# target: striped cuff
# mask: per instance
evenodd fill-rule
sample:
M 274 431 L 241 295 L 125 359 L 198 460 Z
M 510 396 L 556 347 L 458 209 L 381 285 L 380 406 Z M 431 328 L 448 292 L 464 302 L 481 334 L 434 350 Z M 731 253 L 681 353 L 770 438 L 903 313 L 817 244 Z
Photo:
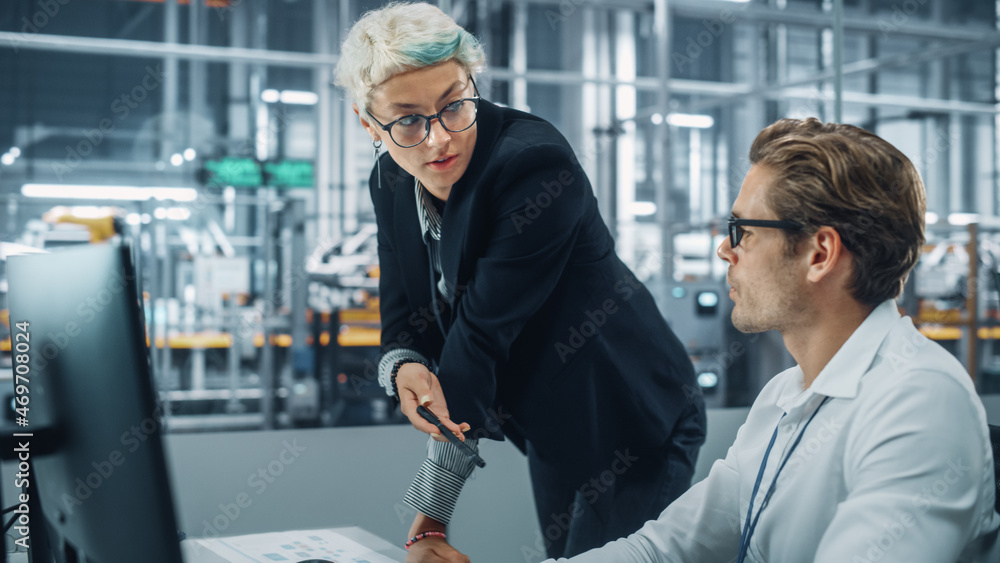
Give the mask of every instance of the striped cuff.
M 412 360 L 416 362 L 422 362 L 427 365 L 431 364 L 425 357 L 415 350 L 404 348 L 397 348 L 385 353 L 380 360 L 378 366 L 378 382 L 385 390 L 387 395 L 393 396 L 392 385 L 390 379 L 393 366 L 397 361 L 404 360 Z
M 475 462 L 468 457 L 463 451 L 450 442 L 441 442 L 431 439 L 428 442 L 428 459 L 446 470 L 459 476 L 464 480 L 470 476 L 475 467 Z M 478 439 L 470 438 L 466 437 L 465 444 L 478 454 Z
M 448 524 L 461 491 L 466 480 L 474 468 L 474 463 L 470 460 L 450 442 L 438 442 L 431 439 L 428 445 L 428 458 L 421 467 L 404 497 L 403 502 L 407 505 L 443 524 Z M 478 440 L 468 438 L 465 443 L 478 453 Z

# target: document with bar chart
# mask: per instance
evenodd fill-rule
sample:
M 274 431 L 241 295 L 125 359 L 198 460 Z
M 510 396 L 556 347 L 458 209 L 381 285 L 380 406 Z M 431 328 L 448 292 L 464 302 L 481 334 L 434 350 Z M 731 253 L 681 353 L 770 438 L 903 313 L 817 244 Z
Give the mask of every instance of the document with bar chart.
M 310 559 L 328 560 L 337 563 L 398 563 L 392 559 L 374 552 L 369 548 L 332 530 L 306 530 L 255 534 L 222 538 L 186 540 L 185 559 L 197 561 L 225 561 L 229 563 L 270 563 L 281 562 L 292 563 Z

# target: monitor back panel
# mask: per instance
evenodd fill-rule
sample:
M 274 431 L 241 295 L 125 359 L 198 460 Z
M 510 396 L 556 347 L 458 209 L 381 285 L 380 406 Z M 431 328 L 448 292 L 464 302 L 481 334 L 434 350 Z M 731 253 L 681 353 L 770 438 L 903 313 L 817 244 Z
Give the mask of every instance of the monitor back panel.
M 27 431 L 45 427 L 54 429 L 54 453 L 33 457 L 37 490 L 54 550 L 65 558 L 69 548 L 92 563 L 115 563 L 119 562 L 174 563 L 181 561 L 176 524 L 161 437 L 161 414 L 155 403 L 143 318 L 128 248 L 107 245 L 86 247 L 56 253 L 12 257 L 8 260 L 9 296 L 12 334 L 19 332 L 18 323 L 30 337 L 29 386 L 31 397 Z

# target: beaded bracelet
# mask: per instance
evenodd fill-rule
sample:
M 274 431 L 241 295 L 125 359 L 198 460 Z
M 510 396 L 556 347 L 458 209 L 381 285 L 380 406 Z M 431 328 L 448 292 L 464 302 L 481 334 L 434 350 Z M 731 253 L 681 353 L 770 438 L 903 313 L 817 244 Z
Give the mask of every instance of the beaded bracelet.
M 439 537 L 443 540 L 446 540 L 446 534 L 442 532 L 434 531 L 429 531 L 425 532 L 422 532 L 411 538 L 403 546 L 408 550 L 416 542 L 429 537 Z
M 400 401 L 396 378 L 399 370 L 403 365 L 410 363 L 417 363 L 425 366 L 430 371 L 430 366 L 426 363 L 422 361 L 410 359 L 403 359 L 395 362 L 391 371 L 390 377 L 393 395 L 398 404 Z

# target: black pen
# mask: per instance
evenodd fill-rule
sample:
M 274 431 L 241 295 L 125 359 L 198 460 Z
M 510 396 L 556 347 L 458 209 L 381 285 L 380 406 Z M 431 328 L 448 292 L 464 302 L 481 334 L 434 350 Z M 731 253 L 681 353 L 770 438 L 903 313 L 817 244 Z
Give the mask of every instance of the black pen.
M 420 416 L 437 427 L 444 436 L 464 453 L 479 467 L 485 467 L 486 463 L 475 451 L 456 436 L 451 430 L 446 427 L 434 413 L 422 405 L 418 405 L 417 412 Z

